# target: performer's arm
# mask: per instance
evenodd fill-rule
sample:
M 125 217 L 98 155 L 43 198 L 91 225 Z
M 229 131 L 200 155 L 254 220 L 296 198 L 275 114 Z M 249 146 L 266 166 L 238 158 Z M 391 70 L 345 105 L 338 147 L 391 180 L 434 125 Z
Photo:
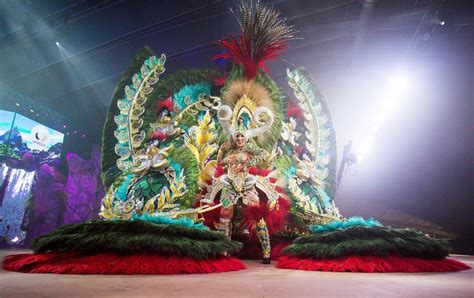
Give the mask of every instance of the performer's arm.
M 229 147 L 229 141 L 225 141 L 220 147 L 217 156 L 217 161 L 219 164 L 223 163 L 225 157 L 225 153 Z

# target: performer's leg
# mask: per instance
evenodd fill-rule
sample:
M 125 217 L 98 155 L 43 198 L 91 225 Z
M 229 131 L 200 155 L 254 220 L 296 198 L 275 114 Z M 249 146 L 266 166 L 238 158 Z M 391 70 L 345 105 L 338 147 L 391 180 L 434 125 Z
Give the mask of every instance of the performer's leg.
M 216 229 L 225 233 L 225 234 L 229 239 L 231 238 L 232 226 L 232 222 L 234 210 L 234 205 L 231 206 L 227 208 L 222 208 L 221 212 L 221 216 L 218 223 L 215 224 Z
M 263 255 L 263 263 L 266 264 L 270 264 L 271 260 L 271 251 L 270 238 L 268 230 L 266 223 L 263 218 L 257 223 L 256 229 L 258 238 L 260 243 L 262 247 Z

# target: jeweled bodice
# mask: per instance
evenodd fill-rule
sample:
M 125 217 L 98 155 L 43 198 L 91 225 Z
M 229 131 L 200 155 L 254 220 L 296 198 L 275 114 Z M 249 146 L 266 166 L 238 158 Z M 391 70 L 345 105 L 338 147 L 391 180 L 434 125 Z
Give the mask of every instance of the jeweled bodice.
M 233 176 L 244 172 L 248 172 L 248 165 L 252 158 L 252 157 L 249 153 L 240 151 L 241 150 L 232 150 L 228 155 L 226 159 L 225 160 L 225 165 L 227 166 L 228 174 Z

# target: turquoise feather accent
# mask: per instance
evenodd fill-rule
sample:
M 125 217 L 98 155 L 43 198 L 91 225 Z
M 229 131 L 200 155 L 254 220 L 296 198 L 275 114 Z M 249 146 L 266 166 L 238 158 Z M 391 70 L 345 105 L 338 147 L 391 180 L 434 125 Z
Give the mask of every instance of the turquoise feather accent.
M 285 171 L 285 175 L 287 179 L 290 179 L 296 172 L 296 168 L 295 166 L 291 166 L 288 170 Z
M 324 225 L 311 225 L 307 228 L 313 233 L 320 233 L 333 231 L 338 230 L 346 229 L 355 226 L 378 227 L 384 226 L 378 221 L 372 218 L 366 220 L 361 217 L 352 217 L 346 220 L 342 220 L 334 221 L 328 224 Z
M 127 190 L 130 183 L 134 175 L 130 174 L 131 175 L 127 175 L 124 180 L 116 190 L 115 193 L 115 197 L 119 198 L 122 202 L 126 201 L 127 197 Z
M 324 204 L 324 206 L 329 206 L 331 203 L 331 199 L 327 194 L 322 188 L 318 187 L 318 191 Z
M 174 104 L 181 110 L 185 108 L 190 104 L 198 100 L 200 94 L 203 94 L 207 96 L 210 95 L 211 87 L 210 83 L 198 83 L 191 85 L 186 85 L 173 95 L 174 100 Z M 189 100 L 185 98 L 189 96 Z
M 185 217 L 178 218 L 176 219 L 172 218 L 162 215 L 151 215 L 147 213 L 140 215 L 134 214 L 131 219 L 132 221 L 139 220 L 151 222 L 158 224 L 163 224 L 180 226 L 190 228 L 205 230 L 209 230 L 209 228 L 202 223 L 197 224 L 189 218 Z
M 169 162 L 169 164 L 178 175 L 181 172 L 182 168 L 182 167 L 179 163 L 175 161 L 171 158 L 168 158 Z

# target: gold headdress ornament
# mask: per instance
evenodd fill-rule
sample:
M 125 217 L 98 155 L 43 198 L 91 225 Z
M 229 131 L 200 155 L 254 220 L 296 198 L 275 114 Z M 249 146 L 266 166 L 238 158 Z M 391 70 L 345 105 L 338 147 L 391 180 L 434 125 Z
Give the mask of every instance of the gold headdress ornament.
M 243 95 L 235 105 L 233 111 L 229 105 L 222 105 L 218 108 L 217 115 L 221 126 L 234 138 L 237 131 L 242 131 L 247 140 L 248 139 L 264 134 L 272 125 L 274 118 L 271 110 L 266 107 L 257 107 L 254 101 L 252 101 L 247 95 Z
M 223 128 L 233 137 L 237 131 L 243 131 L 247 139 L 258 136 L 263 139 L 258 141 L 263 141 L 265 132 L 273 125 L 275 111 L 274 103 L 267 89 L 260 83 L 255 80 L 247 80 L 243 78 L 232 81 L 222 94 L 222 101 L 223 105 L 218 109 L 218 118 Z

